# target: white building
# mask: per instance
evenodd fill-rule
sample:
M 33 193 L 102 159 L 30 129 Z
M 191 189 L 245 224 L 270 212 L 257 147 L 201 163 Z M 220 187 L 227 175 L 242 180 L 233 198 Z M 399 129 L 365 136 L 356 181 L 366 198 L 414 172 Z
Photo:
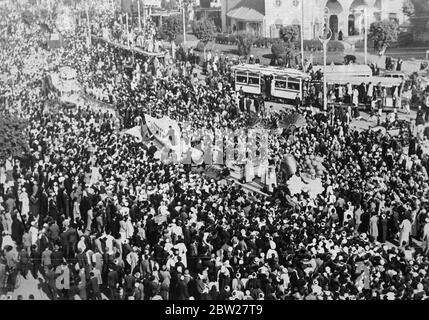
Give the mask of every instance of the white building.
M 304 39 L 315 39 L 319 33 L 324 21 L 324 7 L 329 9 L 328 17 L 329 25 L 337 39 L 340 30 L 344 38 L 360 35 L 364 27 L 364 8 L 367 8 L 368 25 L 375 21 L 387 19 L 396 19 L 401 25 L 406 18 L 402 10 L 404 0 L 222 0 L 222 29 L 226 32 L 231 32 L 243 30 L 252 31 L 262 36 L 274 38 L 278 36 L 280 27 L 287 25 L 301 25 L 302 9 L 304 14 Z

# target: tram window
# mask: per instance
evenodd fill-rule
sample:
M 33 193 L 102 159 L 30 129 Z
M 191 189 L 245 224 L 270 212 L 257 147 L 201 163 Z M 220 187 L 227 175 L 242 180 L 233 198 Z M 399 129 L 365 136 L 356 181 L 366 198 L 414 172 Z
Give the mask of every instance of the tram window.
M 244 74 L 237 73 L 236 78 L 236 82 L 241 83 L 247 83 L 247 76 L 248 75 Z
M 260 81 L 259 76 L 259 74 L 255 73 L 249 73 L 248 76 L 248 84 L 259 85 Z
M 286 82 L 284 81 L 275 81 L 275 87 L 281 89 L 285 89 L 286 87 Z
M 259 84 L 259 76 L 258 78 L 249 76 L 249 82 L 247 83 L 257 85 Z
M 291 81 L 289 80 L 287 84 L 287 88 L 292 90 L 299 91 L 300 89 L 300 83 L 298 82 Z

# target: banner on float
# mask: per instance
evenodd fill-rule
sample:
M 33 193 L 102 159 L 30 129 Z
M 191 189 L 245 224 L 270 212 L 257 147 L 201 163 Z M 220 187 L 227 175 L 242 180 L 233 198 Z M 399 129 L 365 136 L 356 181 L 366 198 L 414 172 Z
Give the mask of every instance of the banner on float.
M 145 120 L 148 131 L 162 144 L 164 149 L 169 149 L 173 150 L 177 157 L 177 161 L 181 161 L 186 155 L 189 150 L 191 151 L 191 157 L 193 161 L 197 163 L 202 159 L 203 155 L 203 151 L 191 147 L 189 143 L 187 144 L 181 137 L 181 130 L 177 122 L 178 121 L 173 120 L 167 116 L 158 119 L 153 117 L 149 115 L 145 115 Z M 163 154 L 163 152 L 159 152 L 158 154 Z
M 180 140 L 181 136 L 181 130 L 177 122 L 173 120 L 167 116 L 158 119 L 153 117 L 149 115 L 145 115 L 145 121 L 150 132 L 160 141 L 165 144 L 172 144 L 173 146 L 177 145 Z M 169 140 L 170 133 L 172 136 L 172 141 Z
M 145 6 L 148 6 L 161 7 L 161 0 L 145 0 L 144 3 Z

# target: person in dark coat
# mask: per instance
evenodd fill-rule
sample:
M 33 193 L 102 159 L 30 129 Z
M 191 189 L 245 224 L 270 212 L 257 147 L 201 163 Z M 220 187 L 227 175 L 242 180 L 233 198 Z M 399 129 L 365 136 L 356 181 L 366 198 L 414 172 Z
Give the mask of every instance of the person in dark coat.
M 49 208 L 49 202 L 47 194 L 45 190 L 46 189 L 42 189 L 40 195 L 39 201 L 40 207 L 40 211 L 41 223 L 46 216 L 47 216 Z
M 380 233 L 379 239 L 381 243 L 385 243 L 387 239 L 388 227 L 388 220 L 386 214 L 383 213 L 381 216 L 380 223 L 380 228 L 381 232 Z
M 92 298 L 95 300 L 102 300 L 100 287 L 99 285 L 97 276 L 92 272 L 90 274 L 89 286 Z
M 63 254 L 60 250 L 58 244 L 55 244 L 54 246 L 54 250 L 52 251 L 51 258 L 51 262 L 53 267 L 56 268 L 63 262 Z
M 11 225 L 12 232 L 11 236 L 18 246 L 22 244 L 22 238 L 25 231 L 25 228 L 22 222 L 20 221 L 15 213 L 12 217 L 12 227 Z
M 241 112 L 244 112 L 245 104 L 245 100 L 244 96 L 241 96 L 240 94 L 239 103 L 239 108 Z
M 58 292 L 56 282 L 56 278 L 55 267 L 53 266 L 51 266 L 46 273 L 45 276 L 47 286 L 46 287 L 49 293 L 48 296 L 53 300 L 57 300 Z
M 38 273 L 42 274 L 43 276 L 43 269 L 41 265 L 41 260 L 42 256 L 40 251 L 38 250 L 36 245 L 32 245 L 31 248 L 30 258 L 31 262 L 31 271 L 34 278 L 37 279 L 38 277 Z
M 189 300 L 189 295 L 188 288 L 183 275 L 180 275 L 180 276 L 177 283 L 177 299 L 180 300 Z
M 246 109 L 249 114 L 251 110 L 250 111 L 251 105 L 251 101 L 253 101 L 249 98 L 247 98 L 246 101 Z
M 112 268 L 109 268 L 109 271 L 107 276 L 107 280 L 108 286 L 110 293 L 110 299 L 113 300 L 117 300 L 118 298 L 117 288 L 119 280 L 119 278 L 118 274 L 116 270 Z

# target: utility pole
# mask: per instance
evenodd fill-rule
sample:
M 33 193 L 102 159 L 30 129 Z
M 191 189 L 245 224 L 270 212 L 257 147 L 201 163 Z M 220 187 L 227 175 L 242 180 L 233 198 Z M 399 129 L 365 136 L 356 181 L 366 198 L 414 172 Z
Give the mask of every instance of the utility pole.
M 304 66 L 304 0 L 301 0 L 301 61 L 303 70 L 305 73 Z
M 185 2 L 186 1 L 182 0 L 182 14 L 183 22 L 182 20 L 183 26 L 183 47 L 186 43 L 186 29 L 185 12 Z
M 325 24 L 322 30 L 323 34 L 319 35 L 318 37 L 321 42 L 322 42 L 323 46 L 324 55 L 323 74 L 323 110 L 327 112 L 327 89 L 326 76 L 327 54 L 327 45 L 330 39 L 331 39 L 332 33 L 331 29 L 329 27 L 329 9 L 325 7 L 324 12 L 324 22 Z
M 365 7 L 364 10 L 364 20 L 365 18 L 364 25 L 364 55 L 365 65 L 369 64 L 368 63 L 367 59 L 368 53 L 368 18 L 367 7 Z
M 91 32 L 90 28 L 89 11 L 89 7 L 88 2 L 85 7 L 86 11 L 87 23 L 88 34 L 88 38 L 87 42 L 88 48 L 91 44 Z
M 126 29 L 127 43 L 129 49 L 130 47 L 129 39 L 129 35 L 128 20 L 128 11 L 126 14 Z
M 138 6 L 138 21 L 139 31 L 141 34 L 142 29 L 141 22 L 140 7 L 140 0 L 137 0 Z

